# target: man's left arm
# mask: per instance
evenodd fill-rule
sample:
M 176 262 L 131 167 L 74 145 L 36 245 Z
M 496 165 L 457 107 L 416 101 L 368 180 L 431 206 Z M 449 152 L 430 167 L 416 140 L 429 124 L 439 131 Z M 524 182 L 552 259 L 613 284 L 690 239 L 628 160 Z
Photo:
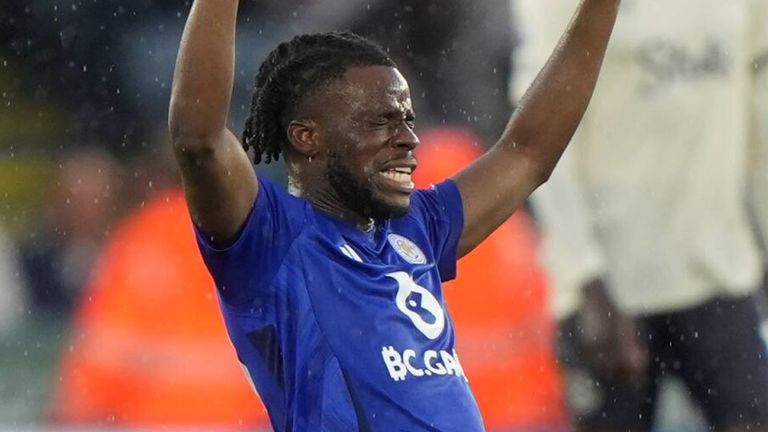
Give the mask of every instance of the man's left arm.
M 539 185 L 546 181 L 576 129 L 585 111 L 595 86 L 602 61 L 620 4 L 620 0 L 583 0 L 548 61 L 520 102 L 499 141 L 484 155 L 454 177 L 462 197 L 464 209 L 464 227 L 457 251 L 459 258 L 472 250 L 509 217 Z

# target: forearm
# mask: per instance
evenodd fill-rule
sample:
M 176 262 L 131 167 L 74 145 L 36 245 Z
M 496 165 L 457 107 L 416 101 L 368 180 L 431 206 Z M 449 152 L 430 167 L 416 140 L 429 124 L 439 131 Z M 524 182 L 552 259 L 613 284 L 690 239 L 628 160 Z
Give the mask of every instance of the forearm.
M 539 170 L 542 181 L 548 177 L 575 131 L 587 107 L 595 86 L 608 42 L 620 4 L 620 0 L 583 0 L 577 10 L 567 29 L 549 59 L 520 102 L 497 146 L 497 150 L 508 150 L 525 155 L 535 169 Z
M 176 63 L 173 82 L 169 116 L 169 126 L 173 139 L 184 138 L 189 143 L 202 141 L 206 137 L 219 136 L 225 130 L 233 83 L 235 40 L 235 25 L 237 13 L 238 0 L 196 0 L 193 4 L 184 30 Z

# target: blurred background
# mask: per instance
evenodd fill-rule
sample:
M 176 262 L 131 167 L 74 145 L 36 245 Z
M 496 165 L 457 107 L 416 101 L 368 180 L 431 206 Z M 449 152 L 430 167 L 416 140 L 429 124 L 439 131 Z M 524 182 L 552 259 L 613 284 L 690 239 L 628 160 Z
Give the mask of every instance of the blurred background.
M 242 375 L 219 316 L 213 285 L 198 257 L 168 143 L 166 121 L 174 61 L 190 0 L 30 0 L 9 2 L 0 9 L 0 430 L 83 430 L 134 429 L 270 430 L 263 409 Z M 450 175 L 477 156 L 501 134 L 521 91 L 533 79 L 527 68 L 554 46 L 534 45 L 537 55 L 529 55 L 538 28 L 521 25 L 546 15 L 505 0 L 464 1 L 374 0 L 261 1 L 244 0 L 241 5 L 231 127 L 239 135 L 248 109 L 253 77 L 263 57 L 280 41 L 299 33 L 348 28 L 374 38 L 390 51 L 410 83 L 421 136 L 419 182 L 422 187 Z M 460 263 L 459 279 L 446 287 L 451 313 L 457 323 L 459 352 L 490 431 L 570 431 L 573 409 L 556 342 L 562 316 L 552 312 L 553 280 L 542 260 L 540 206 L 521 210 L 479 249 Z M 655 430 L 696 431 L 707 429 L 680 382 L 664 384 Z M 698 69 L 718 72 L 718 56 L 730 57 L 728 49 L 706 56 Z M 259 173 L 284 181 L 281 166 L 258 166 Z M 662 61 L 650 45 L 646 61 Z M 472 291 L 477 285 L 488 289 L 482 297 Z M 552 6 L 571 14 L 572 7 Z

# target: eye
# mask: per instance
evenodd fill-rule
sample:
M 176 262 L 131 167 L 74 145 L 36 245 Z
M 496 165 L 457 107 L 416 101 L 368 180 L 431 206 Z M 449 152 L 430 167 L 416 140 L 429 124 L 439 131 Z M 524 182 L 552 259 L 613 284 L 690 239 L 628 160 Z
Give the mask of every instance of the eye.
M 415 125 L 416 120 L 414 116 L 407 116 L 405 120 L 406 125 L 410 128 L 412 129 L 416 126 Z
M 370 125 L 376 127 L 381 127 L 386 126 L 388 125 L 390 121 L 388 119 L 384 118 L 379 118 L 369 121 Z

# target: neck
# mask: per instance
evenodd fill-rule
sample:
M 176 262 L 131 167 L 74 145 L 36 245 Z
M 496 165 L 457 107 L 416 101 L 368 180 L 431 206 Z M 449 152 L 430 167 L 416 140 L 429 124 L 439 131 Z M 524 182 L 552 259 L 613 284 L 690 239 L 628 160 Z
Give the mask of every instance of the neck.
M 359 214 L 343 203 L 337 193 L 336 194 L 328 184 L 322 185 L 317 182 L 308 184 L 318 184 L 313 188 L 309 188 L 302 186 L 307 183 L 302 182 L 295 176 L 289 176 L 288 185 L 288 190 L 290 194 L 307 200 L 314 208 L 332 216 L 347 222 L 356 226 L 362 231 L 369 232 L 375 228 L 375 219 Z

